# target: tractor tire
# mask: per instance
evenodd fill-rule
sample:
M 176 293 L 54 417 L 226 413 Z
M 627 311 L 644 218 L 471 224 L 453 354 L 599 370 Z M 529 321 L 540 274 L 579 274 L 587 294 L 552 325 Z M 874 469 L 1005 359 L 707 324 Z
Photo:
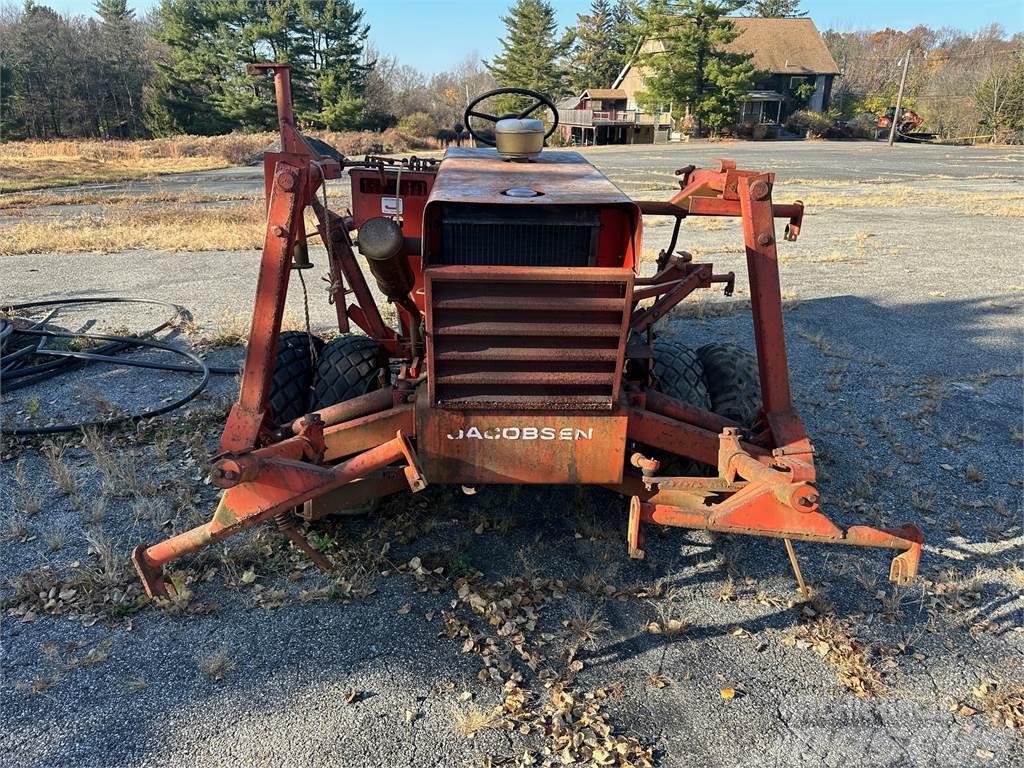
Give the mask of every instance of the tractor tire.
M 699 408 L 711 410 L 711 399 L 705 381 L 703 367 L 697 353 L 679 342 L 663 340 L 654 342 L 653 353 L 653 388 L 657 391 Z M 669 476 L 707 476 L 715 474 L 715 469 L 708 465 L 661 450 L 651 449 L 652 457 L 662 462 L 659 474 Z
M 320 355 L 313 382 L 311 410 L 318 410 L 368 393 L 380 387 L 381 372 L 388 373 L 388 357 L 385 349 L 377 342 L 367 337 L 349 334 L 340 336 L 325 345 Z
M 315 369 L 314 357 L 318 358 L 323 347 L 323 341 L 318 337 L 297 331 L 287 331 L 280 334 L 268 401 L 271 417 L 277 424 L 288 423 L 308 412 Z
M 653 350 L 653 362 L 654 390 L 707 410 L 711 410 L 711 399 L 705 380 L 703 366 L 699 357 L 693 350 L 677 342 L 669 341 L 656 341 Z
M 705 385 L 710 397 L 710 408 L 714 413 L 733 420 L 749 429 L 754 425 L 762 405 L 758 364 L 755 356 L 748 350 L 735 344 L 723 343 L 711 343 L 700 348 L 695 352 L 702 365 Z
M 380 388 L 382 371 L 386 379 L 388 371 L 388 356 L 384 347 L 368 337 L 356 335 L 342 335 L 328 343 L 322 351 L 314 378 L 311 410 L 318 410 L 365 394 Z M 373 499 L 357 506 L 335 508 L 333 514 L 345 516 L 356 516 L 372 513 L 379 505 L 379 499 Z

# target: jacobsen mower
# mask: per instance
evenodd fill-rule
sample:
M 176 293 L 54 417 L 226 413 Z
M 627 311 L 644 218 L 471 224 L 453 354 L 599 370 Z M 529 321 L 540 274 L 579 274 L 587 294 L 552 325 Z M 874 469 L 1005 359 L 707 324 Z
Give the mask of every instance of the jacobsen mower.
M 324 569 L 332 564 L 304 538 L 299 521 L 364 507 L 387 494 L 422 491 L 429 484 L 596 484 L 628 497 L 627 552 L 643 557 L 643 523 L 783 538 L 792 557 L 792 540 L 896 549 L 889 578 L 903 585 L 916 576 L 922 533 L 914 524 L 895 529 L 837 526 L 820 510 L 812 446 L 791 400 L 773 219 L 786 219 L 785 240 L 797 239 L 803 204 L 772 204 L 774 174 L 740 170 L 725 160 L 717 170 L 679 169 L 680 189 L 668 202 L 632 201 L 578 153 L 542 149 L 559 121 L 554 104 L 541 93 L 508 88 L 485 93 L 467 107 L 465 120 L 480 148 L 450 148 L 441 161 L 371 157 L 357 163 L 323 154 L 294 125 L 287 65 L 252 65 L 252 73 L 270 71 L 275 81 L 282 149 L 265 154 L 267 223 L 249 342 L 238 400 L 230 412 L 210 478 L 224 492 L 210 522 L 133 553 L 134 563 L 149 595 L 165 595 L 174 588 L 162 570 L 169 562 L 271 519 Z M 718 342 L 693 350 L 655 332 L 656 323 L 694 291 L 720 285 L 731 295 L 734 278 L 675 250 L 682 220 L 696 216 L 730 216 L 742 220 L 756 353 Z M 290 272 L 310 267 L 303 212 L 311 208 L 328 254 L 330 292 L 340 335 L 327 343 L 309 333 L 280 331 Z M 675 217 L 671 244 L 660 253 L 653 276 L 640 276 L 643 215 Z M 347 171 L 352 180 L 352 214 L 328 209 L 325 182 Z M 360 256 L 398 320 L 386 323 L 357 260 L 353 231 Z M 480 110 L 488 97 L 516 98 L 525 108 L 500 117 Z M 550 128 L 531 114 L 550 109 Z

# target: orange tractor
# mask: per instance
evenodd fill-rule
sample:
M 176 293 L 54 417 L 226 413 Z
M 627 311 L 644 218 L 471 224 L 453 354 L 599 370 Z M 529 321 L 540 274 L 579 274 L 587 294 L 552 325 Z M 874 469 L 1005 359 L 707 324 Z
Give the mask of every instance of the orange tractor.
M 643 525 L 655 524 L 785 539 L 795 569 L 791 540 L 896 549 L 889 578 L 904 585 L 915 576 L 921 551 L 921 532 L 913 524 L 894 529 L 836 525 L 822 512 L 815 482 L 814 450 L 791 400 L 776 252 L 775 218 L 786 219 L 785 240 L 798 238 L 803 204 L 772 204 L 773 174 L 739 170 L 727 160 L 714 170 L 679 169 L 680 190 L 667 202 L 632 201 L 578 153 L 542 149 L 557 125 L 557 109 L 544 94 L 504 88 L 483 95 L 467 107 L 465 121 L 481 148 L 449 148 L 443 160 L 368 158 L 358 163 L 324 156 L 295 128 L 287 65 L 253 65 L 251 72 L 271 71 L 275 80 L 282 151 L 265 153 L 267 223 L 255 305 L 240 392 L 227 421 L 210 477 L 224 492 L 210 522 L 133 553 L 134 563 L 149 595 L 165 595 L 174 588 L 162 570 L 169 562 L 271 519 L 322 568 L 332 565 L 303 535 L 300 522 L 362 507 L 390 494 L 421 491 L 429 484 L 595 484 L 622 493 L 629 555 L 643 557 Z M 757 355 L 724 343 L 692 349 L 655 332 L 655 324 L 692 292 L 721 285 L 731 295 L 735 277 L 676 249 L 681 222 L 692 216 L 739 216 L 743 229 Z M 303 213 L 311 208 L 327 253 L 331 297 L 341 335 L 327 343 L 310 334 L 280 331 L 290 272 L 310 267 Z M 660 253 L 653 275 L 640 275 L 644 215 L 674 218 L 671 244 Z M 325 181 L 349 174 L 353 199 L 352 213 L 339 214 L 326 206 Z M 480 110 L 491 96 L 518 97 L 524 108 L 500 117 Z M 380 295 L 395 306 L 396 322 L 386 323 L 355 254 L 358 249 Z M 551 110 L 549 125 L 530 116 L 539 109 Z

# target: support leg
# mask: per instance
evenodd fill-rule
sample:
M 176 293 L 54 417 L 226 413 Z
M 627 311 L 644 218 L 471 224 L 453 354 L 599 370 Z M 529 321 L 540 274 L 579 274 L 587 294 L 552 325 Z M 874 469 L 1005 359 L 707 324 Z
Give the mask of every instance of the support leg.
M 301 219 L 307 182 L 305 169 L 279 161 L 276 168 L 268 213 L 267 226 L 258 282 L 256 303 L 251 325 L 239 398 L 231 411 L 221 439 L 220 450 L 225 453 L 237 453 L 252 449 L 256 446 L 264 421 L 287 290 L 293 251 Z

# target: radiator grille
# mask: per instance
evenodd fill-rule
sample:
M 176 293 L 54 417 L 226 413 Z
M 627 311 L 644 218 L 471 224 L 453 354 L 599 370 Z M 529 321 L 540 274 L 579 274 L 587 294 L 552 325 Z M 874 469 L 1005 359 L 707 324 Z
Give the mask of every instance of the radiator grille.
M 591 266 L 595 263 L 598 231 L 600 224 L 598 211 L 588 209 L 570 210 L 563 206 L 558 212 L 550 212 L 540 208 L 525 213 L 519 206 L 460 206 L 449 206 L 442 216 L 442 244 L 434 263 L 446 265 L 567 267 Z
M 443 407 L 537 409 L 610 409 L 617 395 L 622 363 L 622 347 L 632 286 L 632 273 L 608 269 L 564 270 L 550 267 L 514 272 L 491 267 L 434 267 L 424 271 L 428 289 L 429 381 L 432 403 Z

